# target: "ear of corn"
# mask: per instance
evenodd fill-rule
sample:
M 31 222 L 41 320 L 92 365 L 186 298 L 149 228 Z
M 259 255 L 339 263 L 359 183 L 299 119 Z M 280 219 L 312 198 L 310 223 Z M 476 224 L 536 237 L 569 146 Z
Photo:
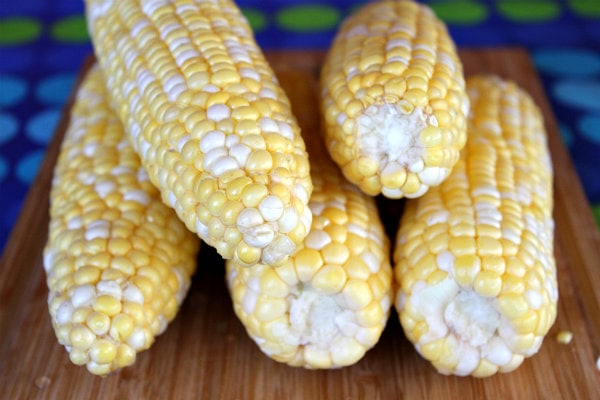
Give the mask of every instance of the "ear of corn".
M 162 203 L 159 193 L 152 185 L 124 134 L 122 124 L 109 108 L 102 74 L 98 68 L 93 68 L 86 77 L 77 95 L 52 182 L 49 236 L 44 252 L 44 262 L 49 290 L 48 304 L 54 329 L 59 342 L 65 346 L 73 363 L 86 366 L 92 374 L 103 375 L 134 363 L 137 352 L 147 349 L 175 316 L 190 284 L 190 278 L 196 267 L 195 258 L 200 240 L 185 228 L 172 210 Z
M 466 135 L 465 117 L 468 109 L 468 100 L 465 92 L 462 65 L 457 56 L 455 46 L 444 25 L 427 6 L 411 1 L 379 1 L 367 4 L 346 20 L 337 33 L 322 70 L 321 83 L 322 91 L 321 108 L 326 121 L 326 142 L 332 157 L 342 169 L 346 177 L 369 195 L 382 194 L 390 198 L 417 197 L 444 180 L 458 159 L 460 149 L 464 146 Z
M 477 76 L 466 81 L 472 108 L 468 123 L 468 140 L 460 160 L 446 181 L 420 198 L 408 202 L 400 225 L 394 257 L 398 290 L 395 304 L 404 330 L 419 352 L 444 374 L 469 375 L 480 377 L 513 370 L 521 364 L 524 358 L 535 354 L 555 319 L 558 294 L 553 246 L 553 217 L 552 170 L 541 113 L 529 96 L 513 83 L 494 77 Z
M 164 202 L 174 208 L 187 227 L 216 249 L 226 259 L 234 259 L 241 265 L 252 265 L 258 262 L 273 264 L 281 263 L 294 252 L 309 231 L 311 216 L 307 204 L 312 189 L 307 154 L 288 100 L 255 42 L 249 25 L 233 2 L 226 0 L 204 1 L 175 0 L 171 1 L 86 0 L 87 19 L 96 55 L 106 76 L 110 97 L 151 180 L 160 190 Z
M 376 344 L 386 324 L 392 300 L 391 284 L 392 275 L 389 257 L 389 243 L 380 221 L 374 200 L 360 192 L 356 187 L 345 180 L 337 168 L 329 159 L 319 139 L 310 144 L 314 189 L 309 205 L 314 215 L 310 231 L 299 251 L 282 266 L 276 268 L 262 264 L 246 269 L 232 260 L 226 261 L 227 279 L 235 312 L 251 337 L 265 354 L 277 361 L 307 368 L 333 368 L 351 365 L 361 359 L 367 351 Z

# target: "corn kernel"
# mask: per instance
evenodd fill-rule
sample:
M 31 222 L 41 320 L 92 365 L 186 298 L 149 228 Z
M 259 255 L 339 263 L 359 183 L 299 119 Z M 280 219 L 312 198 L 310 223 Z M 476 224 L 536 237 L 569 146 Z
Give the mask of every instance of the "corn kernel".
M 99 313 L 102 313 L 111 316 L 115 315 L 121 311 L 121 303 L 115 298 L 109 295 L 101 295 L 96 298 L 93 303 L 93 309 Z
M 503 315 L 511 319 L 515 319 L 520 317 L 526 313 L 528 309 L 527 303 L 523 296 L 515 294 L 509 293 L 502 293 L 498 298 L 498 306 Z
M 104 364 L 111 363 L 117 355 L 117 347 L 111 342 L 107 340 L 103 339 L 99 339 L 94 343 L 90 349 L 90 358 L 96 363 L 100 364 Z
M 556 341 L 562 344 L 570 344 L 573 338 L 573 333 L 569 331 L 563 330 L 562 330 L 557 333 L 556 337 Z
M 96 337 L 94 333 L 84 325 L 75 325 L 71 330 L 69 334 L 69 341 L 72 346 L 77 349 L 82 350 L 86 350 L 93 344 L 96 339 Z
M 87 317 L 86 321 L 87 325 L 96 335 L 101 336 L 107 333 L 109 329 L 111 321 L 109 316 L 106 315 L 99 312 L 91 312 Z
M 341 266 L 327 265 L 318 270 L 311 282 L 312 286 L 317 289 L 322 291 L 326 294 L 336 293 L 342 290 L 342 289 L 346 283 L 346 274 Z
M 483 270 L 475 278 L 473 282 L 473 287 L 476 292 L 480 295 L 486 297 L 496 297 L 500 292 L 502 288 L 502 280 L 500 276 L 495 272 Z

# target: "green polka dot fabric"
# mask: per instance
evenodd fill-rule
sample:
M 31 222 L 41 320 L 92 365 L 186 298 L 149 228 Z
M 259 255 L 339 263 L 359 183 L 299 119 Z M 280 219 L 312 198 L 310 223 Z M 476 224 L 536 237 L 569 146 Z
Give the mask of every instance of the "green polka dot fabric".
M 448 25 L 452 35 L 459 46 L 481 46 L 520 45 L 529 50 L 539 71 L 558 120 L 562 137 L 571 154 L 600 228 L 600 145 L 600 0 L 424 0 Z M 76 76 L 86 56 L 92 53 L 84 16 L 84 2 L 80 0 L 9 0 L 1 2 L 0 13 L 0 194 L 0 248 L 2 252 L 22 206 L 22 202 L 34 179 L 59 120 L 62 109 L 74 84 Z M 239 0 L 238 3 L 255 31 L 257 40 L 264 49 L 324 49 L 329 46 L 338 25 L 347 15 L 366 1 L 348 0 L 299 1 L 295 0 Z

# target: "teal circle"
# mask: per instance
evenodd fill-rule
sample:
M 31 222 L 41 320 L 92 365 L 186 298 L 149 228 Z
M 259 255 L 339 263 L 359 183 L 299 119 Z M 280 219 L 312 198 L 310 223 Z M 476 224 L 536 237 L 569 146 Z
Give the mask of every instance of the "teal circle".
M 8 18 L 0 19 L 0 45 L 21 45 L 33 42 L 41 35 L 42 29 L 42 24 L 37 20 L 32 18 L 18 17 L 10 17 Z M 15 0 L 19 2 L 23 0 Z
M 37 150 L 26 155 L 17 162 L 16 167 L 16 175 L 19 180 L 23 183 L 27 185 L 31 184 L 36 176 L 40 166 L 43 159 L 44 153 L 42 150 Z
M 45 79 L 38 84 L 35 90 L 36 97 L 41 103 L 58 104 L 63 104 L 68 98 L 76 78 L 75 74 L 69 73 L 64 73 L 51 76 Z
M 562 139 L 566 146 L 569 148 L 573 145 L 574 139 L 575 137 L 572 129 L 567 125 L 563 123 L 559 123 L 559 132 Z
M 553 1 L 543 0 L 530 0 L 526 1 L 518 0 L 502 0 L 497 2 L 497 7 L 500 14 L 511 21 L 519 23 L 545 22 L 553 20 L 560 16 L 561 12 L 560 5 Z
M 6 177 L 8 175 L 9 165 L 5 158 L 1 156 L 0 157 L 0 182 L 2 182 Z
M 25 133 L 28 138 L 35 143 L 43 145 L 48 144 L 52 136 L 60 118 L 60 110 L 56 109 L 48 109 L 50 110 L 45 110 L 36 114 L 27 121 L 25 128 Z
M 600 116 L 594 115 L 585 115 L 579 119 L 577 123 L 578 131 L 587 139 L 595 144 L 600 145 Z
M 17 104 L 23 100 L 27 93 L 28 88 L 27 83 L 23 80 L 17 77 L 9 75 L 0 75 L 0 107 L 8 107 L 13 106 Z
M 253 32 L 258 33 L 266 29 L 268 22 L 268 18 L 266 14 L 262 11 L 256 8 L 245 7 L 241 9 L 243 14 L 247 20 L 253 31 Z
M 316 32 L 334 29 L 340 20 L 341 16 L 340 12 L 334 7 L 322 4 L 305 4 L 286 7 L 276 13 L 275 18 L 277 25 L 285 30 L 293 32 Z
M 457 0 L 450 2 L 432 2 L 429 4 L 437 16 L 445 22 L 454 25 L 473 25 L 478 24 L 486 20 L 489 14 L 488 8 L 480 2 L 471 0 Z
M 542 49 L 534 52 L 534 60 L 537 67 L 541 72 L 558 75 L 575 76 L 583 76 L 592 75 L 600 73 L 600 53 L 589 50 L 577 49 Z
M 553 85 L 552 90 L 555 99 L 565 104 L 585 110 L 592 111 L 600 111 L 600 81 L 596 80 L 561 80 Z
M 0 145 L 1 145 L 9 141 L 17 134 L 18 130 L 19 124 L 17 119 L 11 115 L 7 113 L 0 112 Z

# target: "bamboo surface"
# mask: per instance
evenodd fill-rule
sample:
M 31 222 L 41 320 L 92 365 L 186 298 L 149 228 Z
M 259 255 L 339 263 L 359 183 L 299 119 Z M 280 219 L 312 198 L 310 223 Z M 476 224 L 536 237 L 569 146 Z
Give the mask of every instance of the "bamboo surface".
M 36 180 L 32 186 L 0 262 L 0 399 L 347 399 L 562 399 L 600 399 L 600 373 L 595 366 L 600 350 L 600 238 L 572 163 L 558 133 L 557 125 L 539 79 L 526 52 L 517 48 L 461 50 L 466 74 L 493 73 L 514 80 L 530 92 L 544 112 L 555 173 L 555 245 L 560 295 L 558 317 L 538 354 L 526 360 L 518 370 L 484 379 L 450 377 L 441 375 L 419 356 L 404 336 L 394 311 L 380 341 L 357 365 L 339 370 L 315 371 L 281 365 L 262 354 L 234 315 L 225 284 L 223 261 L 206 245 L 199 255 L 199 268 L 179 315 L 148 351 L 139 354 L 135 365 L 105 378 L 94 377 L 85 368 L 72 365 L 64 348 L 58 344 L 53 332 L 46 303 L 47 294 L 42 259 L 48 224 L 48 198 L 53 169 L 69 116 L 69 101 Z M 309 144 L 319 134 L 320 118 L 318 111 L 318 75 L 323 55 L 321 51 L 268 52 L 268 58 L 291 99 L 294 110 Z M 402 201 L 377 200 L 389 233 L 395 232 Z M 555 336 L 561 329 L 573 332 L 574 338 L 569 345 L 557 343 Z M 89 60 L 82 69 L 82 75 L 91 64 Z

